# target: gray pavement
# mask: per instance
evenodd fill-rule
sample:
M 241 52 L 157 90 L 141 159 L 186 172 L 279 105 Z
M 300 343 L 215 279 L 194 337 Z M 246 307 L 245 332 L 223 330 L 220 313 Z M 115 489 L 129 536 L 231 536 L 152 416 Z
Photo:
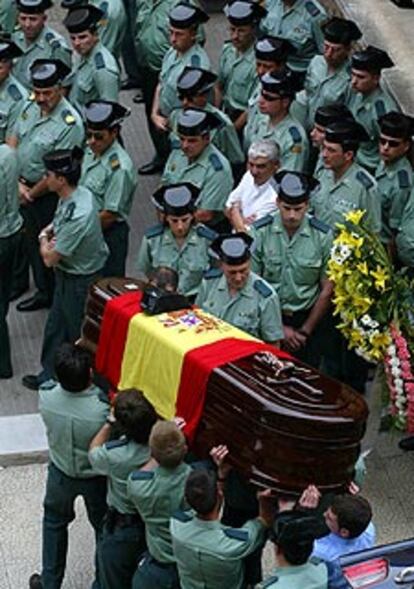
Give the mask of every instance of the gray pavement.
M 37 411 L 37 394 L 23 388 L 19 382 L 25 373 L 37 372 L 42 334 L 46 313 L 41 311 L 28 314 L 17 313 L 13 303 L 9 315 L 15 374 L 12 379 L 0 382 L 0 464 L 5 466 L 0 472 L 0 589 L 24 589 L 31 573 L 39 569 L 41 532 L 42 502 L 47 465 L 32 461 L 46 459 L 46 447 L 44 433 Z M 378 434 L 380 386 L 378 382 L 372 387 L 369 397 L 371 412 L 363 448 L 374 448 L 368 459 L 368 472 L 364 493 L 373 505 L 374 517 L 378 530 L 378 542 L 383 543 L 414 536 L 414 454 L 404 454 L 397 448 L 398 434 Z M 414 89 L 413 65 L 412 61 L 414 38 L 411 34 L 414 22 L 414 11 L 402 11 L 387 0 L 338 0 L 347 15 L 359 21 L 366 32 L 367 41 L 387 48 L 399 66 L 391 82 L 404 107 L 410 111 Z M 76 505 L 78 516 L 70 528 L 70 547 L 64 589 L 82 589 L 89 588 L 93 573 L 93 538 L 81 500 Z M 128 273 L 134 275 L 134 261 L 144 228 L 155 220 L 149 197 L 159 182 L 159 177 L 140 178 L 132 213 L 132 225 Z M 127 148 L 138 166 L 151 159 L 152 154 L 145 124 L 143 107 L 132 103 L 133 92 L 122 93 L 121 101 L 132 108 L 132 115 L 125 126 L 123 134 Z M 218 50 L 225 35 L 225 21 L 218 15 L 214 15 L 208 25 L 208 47 L 213 63 L 217 62 Z M 266 569 L 271 564 L 271 554 L 268 548 L 265 559 Z M 56 22 L 59 14 L 56 10 L 51 20 Z

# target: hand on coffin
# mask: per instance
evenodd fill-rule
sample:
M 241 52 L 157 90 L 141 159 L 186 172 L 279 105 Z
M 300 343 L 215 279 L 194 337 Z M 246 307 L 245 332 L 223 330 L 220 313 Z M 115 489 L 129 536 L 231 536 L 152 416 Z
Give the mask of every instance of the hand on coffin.
M 210 455 L 214 463 L 216 464 L 218 472 L 218 479 L 222 482 L 226 478 L 228 474 L 231 469 L 231 465 L 224 463 L 229 453 L 229 451 L 226 445 L 220 445 L 212 448 L 210 452 Z
M 348 486 L 348 492 L 352 495 L 354 496 L 360 493 L 360 487 L 353 481 L 351 481 Z
M 187 424 L 186 420 L 184 418 L 176 416 L 173 419 L 174 422 L 178 428 L 178 429 L 183 430 Z
M 257 497 L 259 504 L 259 517 L 263 522 L 266 527 L 271 527 L 276 513 L 275 502 L 275 497 L 271 489 L 267 489 L 265 490 L 257 492 Z
M 300 507 L 307 509 L 316 509 L 318 506 L 321 498 L 321 494 L 315 485 L 309 485 L 303 492 L 300 498 L 298 503 Z

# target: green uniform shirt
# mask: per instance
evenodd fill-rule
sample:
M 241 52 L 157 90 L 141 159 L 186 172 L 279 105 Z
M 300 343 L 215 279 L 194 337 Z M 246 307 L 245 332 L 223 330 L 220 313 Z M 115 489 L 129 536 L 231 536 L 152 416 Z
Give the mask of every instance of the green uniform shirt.
M 56 242 L 54 249 L 63 256 L 57 265 L 59 269 L 70 274 L 81 275 L 88 275 L 100 271 L 103 267 L 108 256 L 108 249 L 103 237 L 102 231 L 97 209 L 91 191 L 79 185 L 68 198 L 59 200 L 53 221 L 53 226 Z
M 225 276 L 216 270 L 206 273 L 195 302 L 206 311 L 248 333 L 267 342 L 274 342 L 283 338 L 283 333 L 279 297 L 272 287 L 255 273 L 251 272 L 246 284 L 234 297 L 230 296 Z
M 239 589 L 243 587 L 244 568 L 243 559 L 265 542 L 265 529 L 262 523 L 257 519 L 248 521 L 242 528 L 229 528 L 222 525 L 218 520 L 210 521 L 202 520 L 188 512 L 182 512 L 174 515 L 171 521 L 171 533 L 173 540 L 173 548 L 177 563 L 181 585 L 182 589 Z
M 19 30 L 15 31 L 12 35 L 12 39 L 20 48 L 23 52 L 23 55 L 16 59 L 13 70 L 13 74 L 26 88 L 31 89 L 32 85 L 31 81 L 30 68 L 31 64 L 37 59 L 59 59 L 64 62 L 67 66 L 71 67 L 71 63 L 72 57 L 71 50 L 63 36 L 62 36 L 46 25 L 40 33 L 36 40 L 29 44 L 26 42 L 23 31 Z
M 287 7 L 282 0 L 266 0 L 265 7 L 268 11 L 267 16 L 260 21 L 260 29 L 266 34 L 285 38 L 292 42 L 296 49 L 296 53 L 289 58 L 287 64 L 294 70 L 302 72 L 306 71 L 310 61 L 317 53 L 322 53 L 324 39 L 321 26 L 327 19 L 327 14 L 324 8 L 317 0 L 296 0 L 292 7 Z
M 348 60 L 338 68 L 332 72 L 328 72 L 328 65 L 324 57 L 320 55 L 316 55 L 311 61 L 308 68 L 303 90 L 296 95 L 296 100 L 292 103 L 291 112 L 293 116 L 300 120 L 307 130 L 311 130 L 314 124 L 314 118 L 316 110 L 320 107 L 329 105 L 335 103 L 344 103 L 351 76 L 350 64 Z
M 341 178 L 336 182 L 332 171 L 325 168 L 319 175 L 320 186 L 312 195 L 311 202 L 312 208 L 316 217 L 334 228 L 337 223 L 343 223 L 345 214 L 353 210 L 361 209 L 366 211 L 367 219 L 372 230 L 379 233 L 381 228 L 381 205 L 377 190 L 377 186 L 373 177 L 360 166 L 354 162 Z
M 28 93 L 26 89 L 13 75 L 9 75 L 0 86 L 0 143 L 2 143 L 12 134 L 12 130 L 21 111 L 25 101 L 28 97 Z
M 16 151 L 3 143 L 0 147 L 0 184 L 1 188 L 0 193 L 0 238 L 6 238 L 16 233 L 22 225 L 23 221 L 19 211 L 19 202 L 18 183 L 19 173 L 18 160 L 16 155 Z
M 183 54 L 179 54 L 176 50 L 170 47 L 163 59 L 159 81 L 160 85 L 159 106 L 160 113 L 164 116 L 168 117 L 173 109 L 180 107 L 180 101 L 178 97 L 177 86 L 178 79 L 182 73 L 186 66 L 199 67 L 208 70 L 210 69 L 210 62 L 206 52 L 200 45 L 196 43 Z
M 369 141 L 361 143 L 357 153 L 357 162 L 362 166 L 373 172 L 379 164 L 380 160 L 378 143 L 379 144 L 380 131 L 378 119 L 385 114 L 391 111 L 396 111 L 400 112 L 400 107 L 390 95 L 380 86 L 369 95 L 364 95 L 359 92 L 348 91 L 348 95 L 346 100 L 347 106 L 353 115 L 356 121 L 362 125 L 370 137 Z
M 305 131 L 301 124 L 289 114 L 275 126 L 270 125 L 270 119 L 268 115 L 258 112 L 251 117 L 249 116 L 247 124 L 244 131 L 244 149 L 247 152 L 252 143 L 259 140 L 266 139 L 272 140 L 276 142 L 280 149 L 280 157 L 281 169 L 296 171 L 305 171 L 308 163 L 309 149 L 309 142 Z
M 16 23 L 17 13 L 17 9 L 15 0 L 2 0 L 0 4 L 0 29 L 4 32 L 10 34 L 13 32 Z
M 36 183 L 45 175 L 46 169 L 43 160 L 43 156 L 52 151 L 59 149 L 70 149 L 77 145 L 82 146 L 84 139 L 84 128 L 82 120 L 78 112 L 65 98 L 61 99 L 53 111 L 46 116 L 42 116 L 39 107 L 31 96 L 25 103 L 17 120 L 13 133 L 18 139 L 17 151 L 19 158 L 21 176 L 31 183 Z
M 103 11 L 104 15 L 99 24 L 98 30 L 100 39 L 102 43 L 116 58 L 120 58 L 122 43 L 125 31 L 127 17 L 122 0 L 90 0 L 89 3 L 97 7 Z
M 99 211 L 105 210 L 117 214 L 120 220 L 127 221 L 130 212 L 137 183 L 137 174 L 133 163 L 129 155 L 119 142 L 115 141 L 101 156 L 95 156 L 91 149 L 87 147 L 82 165 L 82 174 L 79 184 L 89 189 L 94 197 Z
M 408 159 L 404 156 L 395 161 L 390 164 L 386 165 L 381 161 L 375 173 L 375 178 L 377 182 L 378 193 L 381 201 L 382 223 L 381 238 L 384 242 L 388 242 L 399 227 L 404 209 L 408 201 L 413 183 L 413 174 L 412 167 Z
M 283 225 L 279 211 L 258 221 L 252 225 L 252 236 L 255 240 L 255 247 L 252 257 L 252 269 L 271 284 L 278 294 L 282 310 L 292 312 L 308 310 L 313 306 L 320 293 L 321 283 L 324 278 L 332 244 L 332 233 L 327 225 L 308 216 L 305 217 L 300 227 L 290 239 Z
M 128 496 L 141 516 L 145 524 L 147 546 L 151 556 L 160 562 L 165 563 L 175 562 L 170 531 L 170 519 L 173 514 L 184 506 L 184 489 L 186 481 L 192 469 L 189 465 L 183 463 L 174 469 L 167 469 L 160 466 L 151 471 L 135 471 L 129 476 L 127 486 Z
M 224 45 L 221 53 L 219 65 L 218 79 L 223 89 L 223 107 L 228 108 L 245 111 L 248 107 L 248 101 L 250 96 L 254 89 L 257 80 L 254 44 L 248 48 L 245 52 L 241 53 L 234 47 L 231 41 L 227 41 Z
M 71 77 L 72 84 L 69 95 L 70 102 L 81 111 L 83 106 L 93 100 L 108 100 L 117 102 L 119 93 L 120 79 L 119 69 L 115 58 L 105 46 L 99 41 L 87 56 L 75 55 L 74 65 Z
M 399 226 L 396 238 L 396 242 L 398 257 L 402 264 L 411 268 L 414 268 L 414 191 L 411 192 L 410 198 L 403 212 L 402 218 Z
M 228 161 L 220 151 L 214 146 L 209 144 L 203 151 L 195 161 L 190 162 L 187 157 L 181 149 L 173 149 L 167 161 L 162 177 L 162 185 L 173 184 L 183 182 L 189 182 L 198 187 L 201 191 L 196 204 L 199 209 L 214 211 L 223 211 L 228 197 L 233 187 L 233 178 L 230 165 Z
M 211 143 L 228 159 L 231 164 L 236 164 L 243 163 L 245 159 L 236 130 L 233 123 L 226 114 L 212 104 L 207 103 L 203 110 L 214 114 L 222 123 L 220 127 L 210 132 Z M 180 148 L 180 141 L 177 132 L 178 118 L 183 109 L 179 108 L 171 112 L 169 118 L 169 125 L 171 130 L 170 137 L 170 142 L 173 149 Z
M 128 477 L 133 470 L 141 467 L 149 461 L 150 457 L 149 446 L 139 444 L 132 440 L 128 440 L 124 437 L 118 440 L 109 441 L 99 447 L 96 447 L 89 451 L 89 460 L 95 473 L 108 476 L 108 486 L 107 503 L 109 507 L 113 507 L 119 512 L 125 514 L 129 514 L 137 512 L 134 505 L 127 495 L 127 481 Z
M 318 561 L 312 559 L 302 565 L 280 567 L 276 567 L 271 577 L 264 582 L 258 585 L 258 589 L 328 589 L 328 573 L 326 564 L 322 561 Z
M 96 387 L 92 386 L 82 392 L 74 393 L 67 391 L 58 384 L 50 390 L 39 388 L 39 410 L 46 427 L 50 459 L 52 463 L 69 477 L 78 478 L 88 478 L 96 476 L 88 460 L 88 452 L 90 441 L 104 424 L 109 412 L 109 405 L 99 399 L 100 390 Z
M 151 271 L 159 266 L 167 266 L 177 271 L 179 276 L 178 291 L 187 296 L 191 296 L 197 294 L 204 272 L 209 267 L 209 258 L 208 249 L 212 241 L 218 234 L 203 225 L 192 226 L 183 244 L 179 247 L 175 238 L 170 229 L 164 225 L 160 224 L 149 229 L 144 235 L 138 255 L 137 270 L 148 276 Z

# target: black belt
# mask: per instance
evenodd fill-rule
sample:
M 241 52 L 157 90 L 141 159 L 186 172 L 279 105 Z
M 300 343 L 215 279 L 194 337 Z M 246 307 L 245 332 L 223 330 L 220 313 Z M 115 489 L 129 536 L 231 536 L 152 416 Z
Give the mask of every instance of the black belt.
M 156 559 L 151 555 L 149 556 L 149 560 L 155 564 L 159 567 L 164 569 L 175 568 L 176 568 L 176 563 L 173 563 L 161 562 Z
M 111 533 L 115 528 L 138 527 L 144 524 L 143 523 L 141 517 L 137 514 L 124 514 L 120 512 L 114 508 L 110 507 L 106 514 L 105 520 L 106 526 Z
M 295 311 L 283 310 L 281 311 L 282 317 L 282 321 L 285 325 L 290 326 L 295 328 L 300 327 L 303 323 L 308 317 L 312 309 L 310 309 Z

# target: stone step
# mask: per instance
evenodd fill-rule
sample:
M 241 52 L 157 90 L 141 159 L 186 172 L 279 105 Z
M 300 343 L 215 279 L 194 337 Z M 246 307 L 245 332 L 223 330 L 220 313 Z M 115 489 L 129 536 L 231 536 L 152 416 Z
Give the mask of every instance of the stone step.
M 45 427 L 39 413 L 34 413 L 11 416 L 4 416 L 0 417 L 0 466 L 5 467 L 46 461 L 48 456 L 48 448 Z

